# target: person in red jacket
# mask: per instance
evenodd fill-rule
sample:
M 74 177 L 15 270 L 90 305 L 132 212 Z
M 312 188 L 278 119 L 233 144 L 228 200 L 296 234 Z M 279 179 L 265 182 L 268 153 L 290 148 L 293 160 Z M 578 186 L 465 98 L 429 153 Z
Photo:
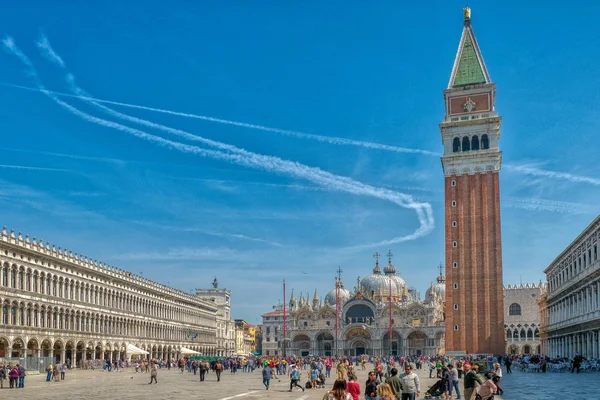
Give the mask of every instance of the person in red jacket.
M 361 391 L 360 385 L 357 381 L 357 377 L 354 375 L 349 376 L 349 381 L 347 385 L 347 392 L 352 396 L 353 400 L 359 400 L 359 395 L 360 397 Z

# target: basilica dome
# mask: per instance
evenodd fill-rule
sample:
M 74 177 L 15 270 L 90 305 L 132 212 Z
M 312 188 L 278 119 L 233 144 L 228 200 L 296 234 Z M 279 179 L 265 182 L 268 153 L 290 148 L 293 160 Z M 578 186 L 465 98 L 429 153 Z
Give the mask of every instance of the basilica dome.
M 437 278 L 435 283 L 431 285 L 426 292 L 425 299 L 426 302 L 430 302 L 433 301 L 434 297 L 441 297 L 442 300 L 445 300 L 445 292 L 446 290 L 445 279 L 441 272 Z
M 352 295 L 348 290 L 344 288 L 343 283 L 340 282 L 338 292 L 338 299 L 340 304 L 344 303 L 350 299 Z M 325 296 L 325 304 L 334 305 L 336 304 L 336 288 L 334 288 Z
M 390 264 L 384 268 L 385 275 L 381 274 L 381 270 L 377 262 L 372 274 L 363 279 L 360 284 L 362 292 L 368 297 L 374 298 L 379 297 L 389 297 L 390 291 L 391 289 L 392 297 L 401 298 L 405 293 L 406 284 L 399 276 L 395 275 L 396 271 L 395 267 Z

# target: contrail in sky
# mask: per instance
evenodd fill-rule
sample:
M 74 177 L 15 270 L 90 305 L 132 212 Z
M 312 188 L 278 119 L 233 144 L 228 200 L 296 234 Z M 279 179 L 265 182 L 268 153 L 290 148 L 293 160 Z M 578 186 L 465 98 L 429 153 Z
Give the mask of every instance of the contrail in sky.
M 143 110 L 208 121 L 259 130 L 283 134 L 300 138 L 311 139 L 326 143 L 342 145 L 348 145 L 400 153 L 406 153 L 419 154 L 436 157 L 442 156 L 441 153 L 433 152 L 428 150 L 407 148 L 394 146 L 378 143 L 354 140 L 345 138 L 331 137 L 275 128 L 252 124 L 175 111 L 132 104 L 100 99 L 89 96 L 77 95 L 55 91 L 6 83 L 0 83 L 3 86 L 39 92 L 49 93 L 58 96 L 76 98 L 83 100 Z M 565 180 L 574 183 L 589 183 L 595 185 L 600 186 L 600 179 L 567 173 L 554 171 L 550 171 L 532 167 L 528 167 L 509 164 L 503 164 L 504 168 L 527 175 L 544 177 L 559 180 Z
M 3 41 L 7 50 L 20 59 L 28 68 L 28 72 L 34 79 L 39 90 L 45 94 L 56 103 L 71 113 L 89 122 L 130 134 L 137 137 L 167 148 L 242 165 L 249 167 L 287 175 L 294 177 L 311 181 L 327 188 L 332 191 L 346 192 L 358 195 L 373 197 L 392 202 L 402 207 L 413 209 L 419 218 L 420 226 L 415 232 L 407 236 L 399 237 L 386 241 L 386 243 L 397 243 L 418 238 L 431 232 L 434 227 L 434 219 L 430 204 L 415 202 L 411 196 L 398 192 L 361 183 L 346 177 L 338 176 L 314 167 L 309 167 L 302 164 L 281 159 L 277 157 L 261 155 L 215 141 L 215 146 L 231 151 L 233 154 L 203 148 L 169 140 L 132 128 L 117 123 L 92 116 L 62 101 L 54 94 L 44 88 L 31 61 L 14 43 L 12 38 L 8 37 Z

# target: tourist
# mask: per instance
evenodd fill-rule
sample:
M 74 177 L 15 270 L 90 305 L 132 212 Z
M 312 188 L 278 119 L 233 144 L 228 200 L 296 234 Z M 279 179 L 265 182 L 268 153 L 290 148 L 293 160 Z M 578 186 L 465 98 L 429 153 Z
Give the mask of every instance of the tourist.
M 402 383 L 402 400 L 415 400 L 420 394 L 420 383 L 418 375 L 412 371 L 411 365 L 405 365 L 405 373 L 400 376 Z
M 448 363 L 448 370 L 450 378 L 448 388 L 449 396 L 451 399 L 453 392 L 453 388 L 456 392 L 456 399 L 460 399 L 459 380 L 460 370 L 457 370 L 459 369 L 453 367 L 452 363 Z M 461 363 L 461 367 L 462 369 L 462 365 Z
M 572 374 L 576 369 L 577 374 L 578 372 L 579 374 L 581 365 L 582 357 L 578 355 L 576 355 L 573 360 L 571 371 Z
M 345 379 L 337 379 L 334 383 L 332 390 L 328 392 L 326 399 L 329 400 L 352 400 L 353 396 L 347 391 L 347 387 Z
M 433 378 L 433 371 L 435 371 L 436 367 L 436 365 L 430 360 L 428 360 L 429 372 L 429 378 Z
M 480 387 L 478 393 L 482 400 L 488 400 L 493 398 L 497 391 L 497 386 L 492 382 L 493 372 L 488 372 L 484 375 L 485 381 Z
M 58 364 L 55 364 L 53 368 L 53 377 L 55 382 L 59 382 L 60 378 L 60 374 Z
M 267 367 L 263 369 L 262 374 L 263 379 L 263 383 L 267 391 L 268 390 L 269 390 L 270 381 L 272 377 L 272 370 L 268 365 Z
M 318 378 L 319 373 L 318 369 L 314 368 L 311 371 L 310 379 L 312 387 L 316 389 Z
M 390 386 L 393 393 L 397 399 L 401 398 L 402 390 L 402 382 L 399 376 L 398 375 L 398 371 L 395 367 L 390 370 L 390 376 L 384 382 Z
M 499 383 L 503 375 L 502 369 L 499 363 L 496 363 L 492 366 L 494 366 L 494 370 L 493 371 L 496 377 L 498 378 L 497 381 Z
M 0 389 L 3 389 L 4 381 L 7 377 L 7 373 L 6 366 L 3 364 L 1 364 L 0 367 Z
M 298 384 L 298 382 L 300 378 L 299 372 L 297 367 L 295 364 L 291 366 L 290 375 L 290 387 L 289 392 L 293 392 L 292 391 L 294 387 L 299 387 L 303 391 L 305 390 L 302 386 Z
M 376 400 L 377 398 L 377 387 L 380 383 L 377 379 L 374 371 L 370 371 L 368 375 L 368 380 L 366 381 L 365 388 L 365 400 Z
M 350 395 L 351 395 L 353 400 L 359 400 L 359 397 L 361 393 L 361 390 L 360 385 L 357 381 L 357 379 L 356 375 L 352 375 L 349 377 L 349 381 L 347 385 L 347 390 Z
M 463 364 L 462 360 L 458 360 L 456 363 L 456 369 L 458 373 L 457 375 L 459 380 L 460 378 L 461 380 L 463 373 Z
M 215 371 L 217 379 L 217 382 L 221 382 L 220 381 L 221 374 L 223 370 L 223 365 L 220 360 L 217 360 L 216 364 L 215 365 Z
M 343 361 L 341 359 L 337 365 L 337 379 L 344 379 L 345 371 L 345 365 Z
M 204 381 L 205 379 L 205 375 L 208 369 L 208 367 L 207 363 L 200 361 L 199 366 L 199 377 L 200 381 Z
M 15 367 L 10 368 L 9 377 L 9 384 L 10 388 L 16 388 L 17 386 L 19 374 L 18 370 L 15 365 Z
M 66 364 L 64 363 L 59 365 L 60 371 L 60 379 L 63 380 L 65 379 L 66 368 Z
M 378 400 L 396 400 L 396 397 L 392 391 L 391 386 L 385 383 L 381 383 L 377 388 L 377 392 Z
M 512 360 L 510 356 L 507 356 L 505 360 L 505 365 L 507 374 L 511 374 L 512 372 L 511 370 Z
M 441 376 L 442 384 L 440 390 L 440 391 L 444 393 L 445 400 L 449 400 L 449 393 L 451 381 L 451 375 L 449 370 L 447 366 L 443 366 L 441 372 Z
M 477 374 L 476 371 L 471 369 L 471 364 L 467 362 L 463 363 L 463 368 L 465 372 L 464 379 L 464 400 L 474 400 L 476 391 L 476 382 L 480 385 L 483 383 L 481 379 Z
M 53 367 L 52 363 L 49 363 L 48 367 L 46 369 L 47 374 L 46 378 L 46 382 L 51 382 L 51 381 L 53 374 Z
M 25 368 L 24 367 L 17 364 L 16 366 L 18 370 L 18 388 L 24 388 L 24 381 L 26 374 Z
M 156 365 L 153 365 L 150 373 L 151 379 L 149 383 L 150 385 L 154 381 L 155 384 L 157 384 L 157 376 L 158 372 L 157 367 Z
M 326 373 L 326 377 L 329 378 L 330 378 L 330 375 L 332 367 L 332 362 L 330 358 L 329 357 L 326 361 L 325 365 Z

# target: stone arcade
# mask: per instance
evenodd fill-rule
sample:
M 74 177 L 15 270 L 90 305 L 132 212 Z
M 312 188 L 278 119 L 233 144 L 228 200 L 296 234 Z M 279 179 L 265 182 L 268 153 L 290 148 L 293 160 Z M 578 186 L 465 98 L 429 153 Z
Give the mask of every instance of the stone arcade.
M 37 240 L 4 229 L 0 235 L 0 300 L 1 310 L 0 341 L 0 357 L 51 357 L 60 362 L 70 360 L 73 365 L 81 365 L 84 360 L 126 359 L 139 349 L 147 351 L 149 358 L 176 358 L 189 349 L 208 355 L 216 355 L 216 305 L 200 298 L 149 280 L 142 277 Z

